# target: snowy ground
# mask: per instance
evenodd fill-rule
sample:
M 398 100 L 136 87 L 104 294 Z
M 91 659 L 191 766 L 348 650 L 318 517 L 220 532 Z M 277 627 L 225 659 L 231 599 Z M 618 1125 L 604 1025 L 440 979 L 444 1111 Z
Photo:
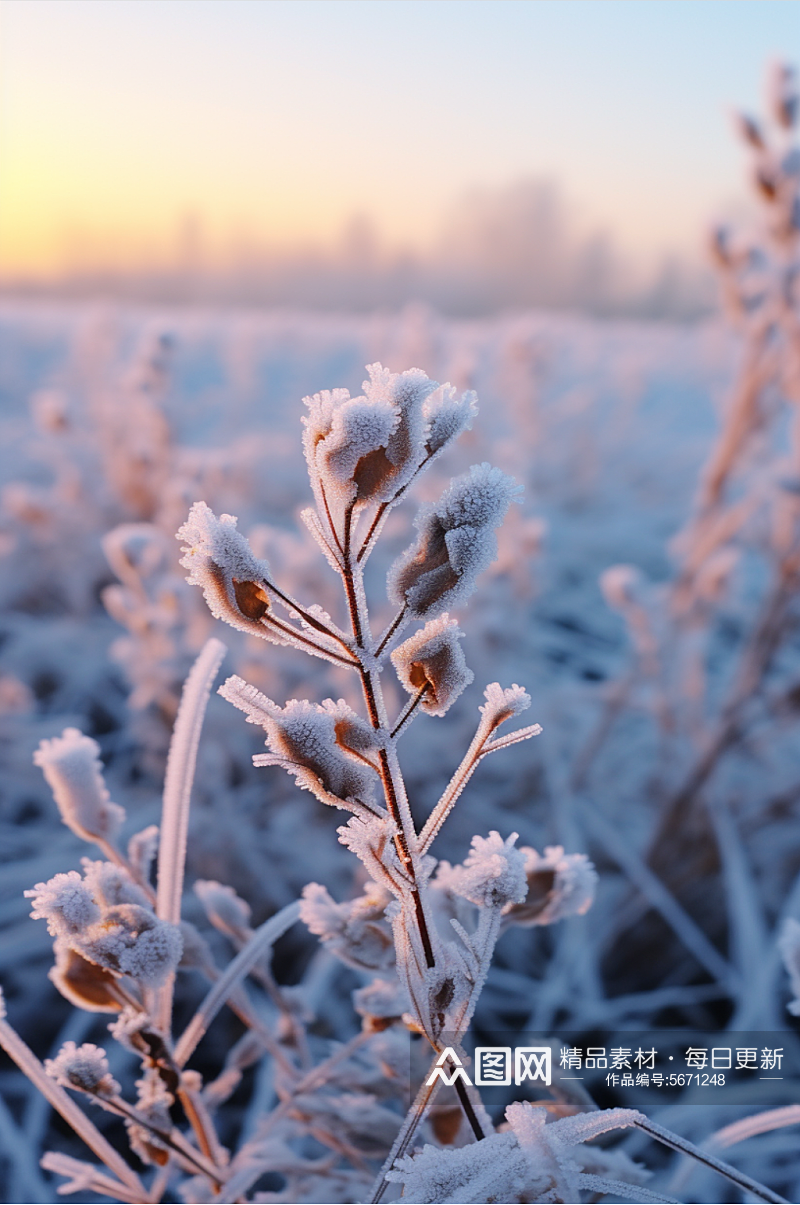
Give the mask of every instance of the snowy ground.
M 708 789 L 728 805 L 733 821 L 707 869 L 706 895 L 676 873 L 666 892 L 681 914 L 669 924 L 648 912 L 658 888 L 640 870 L 658 809 L 679 783 L 694 754 L 685 733 L 665 739 L 646 690 L 621 707 L 579 789 L 568 781 L 631 657 L 625 625 L 605 601 L 597 579 L 612 564 L 637 566 L 654 598 L 675 572 L 668 542 L 685 524 L 737 363 L 737 339 L 719 322 L 685 327 L 593 321 L 573 316 L 530 314 L 477 322 L 451 322 L 421 307 L 373 317 L 38 307 L 5 303 L 0 309 L 0 472 L 2 476 L 0 616 L 0 972 L 11 1016 L 44 1056 L 69 1012 L 46 978 L 51 944 L 42 924 L 29 921 L 22 889 L 77 864 L 83 849 L 62 827 L 32 754 L 40 740 L 77 726 L 100 741 L 113 797 L 127 804 L 135 829 L 157 820 L 158 792 L 176 692 L 198 648 L 212 630 L 231 647 L 227 666 L 279 699 L 347 693 L 333 668 L 309 680 L 295 655 L 218 629 L 183 576 L 173 535 L 195 499 L 239 516 L 240 527 L 299 596 L 336 608 L 335 584 L 297 520 L 309 492 L 300 447 L 301 397 L 337 385 L 359 393 L 365 365 L 378 360 L 396 372 L 413 366 L 478 394 L 481 412 L 473 430 L 416 497 L 435 498 L 449 475 L 488 459 L 524 482 L 525 494 L 501 533 L 500 558 L 460 618 L 475 682 L 445 720 L 418 719 L 403 750 L 416 813 L 425 816 L 469 741 L 484 682 L 521 683 L 530 691 L 543 736 L 483 765 L 459 805 L 438 855 L 461 860 L 474 833 L 519 831 L 522 843 L 590 853 L 601 872 L 597 904 L 584 918 L 503 937 L 478 1024 L 552 1031 L 666 1024 L 721 1030 L 729 1023 L 762 1031 L 787 1026 L 788 983 L 775 961 L 761 991 L 726 992 L 689 946 L 696 931 L 746 980 L 774 946 L 775 925 L 800 867 L 796 725 L 786 710 L 744 750 L 734 750 Z M 334 840 L 337 819 L 278 773 L 249 765 L 259 739 L 223 701 L 214 699 L 206 723 L 194 807 L 189 876 L 229 881 L 249 900 L 259 921 L 314 878 L 342 899 L 353 891 L 351 859 Z M 740 579 L 713 621 L 706 648 L 711 709 L 754 617 L 762 570 L 745 556 Z M 118 582 L 100 543 L 109 532 L 131 523 L 146 524 L 155 559 L 149 577 L 127 597 L 102 592 Z M 390 559 L 407 541 L 413 501 L 395 514 L 369 579 L 378 620 L 389 615 L 382 579 Z M 681 1131 L 697 1141 L 739 1112 L 685 1107 Z M 283 953 L 283 974 L 293 981 L 313 947 L 297 938 Z M 789 642 L 775 678 L 775 689 L 791 686 L 800 666 L 797 646 Z M 771 1157 L 767 1139 L 754 1141 L 747 1170 L 767 1176 Z M 696 1178 L 695 1190 L 726 1201 L 724 1184 Z M 345 1017 L 349 982 L 342 983 L 338 1010 Z

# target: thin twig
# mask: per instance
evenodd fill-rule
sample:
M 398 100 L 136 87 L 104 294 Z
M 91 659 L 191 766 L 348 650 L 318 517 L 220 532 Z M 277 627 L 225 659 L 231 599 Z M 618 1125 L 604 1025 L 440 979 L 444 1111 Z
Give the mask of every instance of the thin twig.
M 142 1200 L 146 1200 L 147 1193 L 140 1179 L 108 1142 L 93 1123 L 61 1086 L 47 1074 L 43 1066 L 27 1045 L 5 1019 L 0 1019 L 0 1045 L 74 1131 L 121 1182 Z
M 690 1156 L 714 1170 L 741 1188 L 762 1200 L 777 1205 L 788 1205 L 785 1199 L 749 1176 L 685 1139 L 639 1113 L 634 1122 L 636 1126 L 667 1147 Z
M 297 920 L 300 914 L 300 904 L 296 901 L 282 909 L 258 928 L 211 989 L 184 1031 L 175 1048 L 174 1061 L 180 1067 L 184 1066 L 218 1012 L 250 969 L 263 955 Z
M 431 686 L 430 682 L 426 681 L 423 685 L 413 697 L 409 699 L 405 707 L 398 718 L 390 734 L 391 739 L 395 740 L 403 728 L 412 716 Z

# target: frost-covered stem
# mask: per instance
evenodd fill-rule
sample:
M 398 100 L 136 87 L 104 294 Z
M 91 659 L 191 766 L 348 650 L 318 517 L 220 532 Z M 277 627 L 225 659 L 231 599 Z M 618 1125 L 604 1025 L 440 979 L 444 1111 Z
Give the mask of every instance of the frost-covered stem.
M 783 1205 L 787 1205 L 786 1199 L 775 1193 L 759 1182 L 754 1180 L 738 1169 L 717 1158 L 713 1155 L 641 1114 L 637 1113 L 634 1124 L 639 1128 L 664 1145 L 678 1152 L 689 1155 L 714 1170 L 741 1188 L 763 1201 Z
M 168 755 L 163 801 L 158 863 L 157 900 L 157 915 L 163 920 L 177 925 L 180 921 L 191 793 L 201 730 L 212 684 L 226 651 L 226 645 L 213 637 L 207 642 L 196 661 L 184 686 Z M 157 995 L 155 1021 L 166 1038 L 170 1035 L 174 973 L 167 978 Z
M 371 553 L 380 534 L 381 530 L 390 510 L 400 500 L 436 453 L 429 453 L 423 460 L 408 481 L 397 492 L 391 500 L 383 503 L 379 506 L 357 556 L 358 563 L 364 563 Z
M 91 1121 L 64 1089 L 47 1074 L 42 1065 L 27 1045 L 5 1019 L 0 1019 L 0 1045 L 20 1069 L 93 1152 L 140 1201 L 147 1200 L 147 1193 L 140 1179 L 111 1146 Z
M 172 1169 L 168 1161 L 165 1166 L 158 1168 L 154 1177 L 151 1183 L 150 1195 L 148 1199 L 150 1205 L 159 1205 L 166 1190 L 172 1173 Z
M 407 605 L 404 605 L 389 625 L 380 640 L 375 653 L 376 658 L 379 658 L 393 637 L 405 624 L 407 615 Z
M 202 1103 L 202 1098 L 181 1085 L 178 1090 L 178 1096 L 185 1115 L 197 1139 L 200 1149 L 205 1157 L 215 1166 L 220 1166 L 222 1159 L 222 1152 L 213 1123 Z
M 343 556 L 343 548 L 336 529 L 330 509 L 325 488 L 324 481 L 320 480 L 320 488 L 329 529 L 339 553 L 340 557 Z
M 77 1184 L 61 1186 L 57 1191 L 61 1194 L 85 1187 L 101 1196 L 108 1196 L 131 1205 L 142 1205 L 142 1202 L 153 1202 L 160 1199 L 161 1193 L 158 1198 L 154 1198 L 152 1190 L 142 1198 L 138 1193 L 133 1193 L 131 1189 L 105 1175 L 93 1165 L 57 1152 L 47 1151 L 39 1162 L 43 1169 L 71 1179 Z M 41 1194 L 41 1202 L 49 1199 L 46 1194 Z
M 195 1174 L 200 1173 L 208 1177 L 220 1187 L 224 1181 L 220 1169 L 210 1160 L 192 1147 L 178 1130 L 173 1127 L 169 1132 L 153 1124 L 144 1113 L 127 1104 L 123 1099 L 118 1097 L 104 1098 L 102 1102 L 105 1108 L 149 1131 L 155 1137 L 174 1152 L 179 1161 L 189 1165 L 190 1170 Z
M 342 574 L 359 663 L 362 688 L 371 726 L 384 737 L 379 750 L 379 771 L 389 814 L 396 826 L 395 844 L 401 863 L 409 878 L 419 936 L 426 964 L 430 968 L 436 964 L 428 923 L 419 890 L 415 851 L 417 839 L 394 742 L 389 732 L 388 721 L 378 670 L 374 667 L 375 657 L 369 625 L 361 570 L 351 555 L 353 505 L 347 508 L 345 520 L 345 550 Z
M 388 1186 L 387 1174 L 392 1168 L 398 1159 L 403 1157 L 408 1151 L 412 1144 L 418 1129 L 424 1119 L 441 1084 L 441 1079 L 437 1076 L 428 1084 L 436 1069 L 439 1053 L 435 1052 L 428 1074 L 409 1110 L 386 1160 L 376 1180 L 370 1200 L 370 1205 L 379 1205 Z
M 339 644 L 347 655 L 347 659 L 351 664 L 355 665 L 349 644 L 335 631 L 309 612 L 290 595 L 278 588 L 273 581 L 265 583 L 267 591 L 273 593 L 288 609 L 297 613 L 308 626 Z
M 457 1079 L 454 1085 L 456 1092 L 468 1122 L 477 1141 L 484 1139 L 486 1135 L 482 1127 L 469 1096 L 466 1086 L 461 1079 Z
M 318 644 L 308 636 L 300 632 L 292 625 L 284 623 L 271 615 L 268 625 L 273 627 L 305 646 L 312 655 L 318 655 L 335 660 L 346 666 L 354 667 L 357 663 L 350 656 L 346 657 L 339 653 Z
M 219 1010 L 251 968 L 275 942 L 296 922 L 300 915 L 300 904 L 296 901 L 282 909 L 258 928 L 209 992 L 180 1038 L 175 1048 L 174 1061 L 180 1067 L 184 1066 Z
M 800 573 L 799 550 L 795 548 L 783 559 L 777 581 L 764 604 L 761 616 L 742 654 L 739 669 L 728 700 L 723 708 L 717 728 L 685 780 L 666 808 L 652 847 L 652 855 L 657 855 L 658 846 L 662 838 L 680 828 L 696 796 L 711 775 L 723 754 L 741 735 L 742 713 L 766 674 L 785 628 L 788 609 L 796 597 Z
M 430 688 L 430 682 L 426 681 L 416 694 L 407 703 L 397 720 L 390 734 L 392 740 L 396 739 L 405 725 L 410 719 L 423 698 Z

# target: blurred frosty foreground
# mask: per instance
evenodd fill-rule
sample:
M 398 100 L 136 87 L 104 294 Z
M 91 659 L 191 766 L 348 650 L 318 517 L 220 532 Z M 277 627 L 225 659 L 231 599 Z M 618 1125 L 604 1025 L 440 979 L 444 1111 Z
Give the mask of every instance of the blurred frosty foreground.
M 407 1108 L 409 1027 L 440 1049 L 474 1008 L 476 1033 L 603 1034 L 668 1027 L 718 1035 L 788 1030 L 800 1006 L 800 639 L 800 331 L 796 293 L 799 164 L 788 148 L 794 114 L 788 75 L 772 75 L 772 138 L 743 121 L 766 220 L 757 248 L 719 231 L 713 243 L 734 322 L 674 328 L 533 315 L 479 322 L 446 321 L 423 307 L 372 319 L 4 306 L 0 311 L 2 635 L 0 646 L 1 835 L 0 967 L 9 1021 L 0 1020 L 5 1047 L 106 1166 L 88 1167 L 84 1144 L 53 1129 L 46 1103 L 8 1063 L 1 1069 L 0 1146 L 11 1201 L 52 1199 L 37 1159 L 81 1190 L 114 1200 L 160 1200 L 180 1171 L 183 1200 L 384 1200 L 424 1201 L 671 1199 L 799 1199 L 800 1157 L 783 1128 L 800 1122 L 795 1079 L 749 1082 L 747 1104 L 706 1103 L 690 1089 L 667 1105 L 607 1090 L 598 1100 L 558 1075 L 538 1110 L 514 1086 L 492 1118 L 454 1083 L 417 1119 L 372 1190 Z M 357 848 L 371 877 L 355 871 L 324 798 L 369 819 L 381 746 L 352 719 L 361 694 L 341 670 L 354 656 L 345 604 L 333 588 L 354 498 L 387 524 L 364 571 L 375 633 L 391 629 L 399 604 L 428 626 L 402 643 L 383 686 L 391 716 L 419 707 L 400 754 L 420 847 L 409 853 L 393 829 L 378 860 L 410 888 L 403 913 L 377 888 L 367 839 Z M 321 445 L 331 438 L 325 470 L 343 488 L 330 513 L 306 427 L 323 559 L 297 518 L 309 497 L 299 431 L 300 399 L 335 385 L 358 394 L 364 366 L 377 362 L 477 392 L 481 413 L 417 480 L 395 447 L 391 415 L 356 463 L 339 393 L 311 410 Z M 511 705 L 483 683 L 526 683 L 543 735 L 480 764 L 437 841 L 440 907 L 461 929 L 461 981 L 415 911 L 415 882 L 425 880 L 426 822 L 473 737 L 477 711 Z M 180 937 L 180 876 L 168 900 L 150 886 L 166 754 L 184 681 L 199 653 L 177 729 L 185 738 L 222 653 L 212 634 L 227 641 L 227 697 L 266 729 L 271 751 L 258 762 L 283 765 L 314 794 L 251 762 L 262 742 L 229 704 L 212 695 L 197 755 Z M 480 588 L 466 609 L 457 560 L 435 542 L 475 500 L 445 487 L 453 476 L 512 500 L 504 478 L 466 471 L 490 461 L 526 488 L 499 530 L 499 557 L 479 556 Z M 320 604 L 292 620 L 328 654 L 311 672 L 298 648 L 269 645 L 248 631 L 272 623 L 273 581 L 292 598 Z M 242 620 L 223 632 L 184 575 L 173 535 L 182 524 L 186 549 L 215 550 L 217 577 L 191 571 L 217 613 Z M 300 717 L 312 737 L 336 744 L 313 762 L 287 728 Z M 163 833 L 159 861 L 181 859 L 182 821 Z M 148 1186 L 118 1154 L 122 1115 Z M 651 1137 L 704 1157 L 706 1166 L 669 1161 Z M 180 812 L 180 760 L 172 750 L 166 792 Z M 101 1103 L 86 1123 L 67 1086 Z M 135 1112 L 123 1112 L 139 1062 L 145 1067 Z M 409 496 L 378 516 L 388 482 Z M 175 977 L 176 1048 L 164 1044 Z M 409 525 L 421 502 L 430 504 L 409 553 Z M 224 515 L 234 514 L 250 548 L 235 543 Z M 613 1147 L 582 1144 L 621 1126 Z M 108 860 L 79 862 L 89 839 Z M 415 438 L 432 440 L 431 402 Z M 713 1153 L 748 1138 L 730 1154 L 738 1173 Z M 465 639 L 440 610 L 456 608 Z M 102 1011 L 117 1013 L 111 1045 Z M 269 700 L 310 699 L 292 711 Z M 396 996 L 395 954 L 405 996 Z

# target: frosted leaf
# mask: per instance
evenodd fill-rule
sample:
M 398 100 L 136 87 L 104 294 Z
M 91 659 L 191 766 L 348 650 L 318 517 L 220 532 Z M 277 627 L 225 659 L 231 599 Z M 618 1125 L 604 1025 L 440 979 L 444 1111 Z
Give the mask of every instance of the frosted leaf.
M 334 414 L 330 433 L 321 441 L 316 451 L 317 466 L 324 480 L 330 479 L 339 485 L 349 487 L 343 496 L 363 501 L 371 499 L 392 474 L 392 466 L 387 457 L 386 448 L 399 419 L 398 411 L 390 402 L 358 397 L 348 400 L 338 407 Z
M 371 877 L 379 883 L 387 880 L 387 872 L 397 876 L 402 874 L 393 839 L 396 831 L 392 822 L 386 817 L 368 816 L 355 816 L 346 824 L 338 828 L 339 841 L 353 852 L 361 860 Z
M 337 905 L 322 884 L 310 883 L 303 889 L 300 915 L 309 930 L 321 939 L 329 950 L 345 963 L 357 969 L 378 970 L 392 966 L 395 958 L 392 931 L 385 917 L 385 910 L 390 897 L 378 884 L 368 883 L 363 896 Z
M 474 391 L 465 391 L 459 399 L 456 389 L 447 383 L 436 388 L 426 399 L 423 409 L 429 426 L 426 444 L 429 454 L 436 454 L 454 440 L 464 431 L 470 429 L 473 420 L 477 413 L 477 397 Z
M 791 989 L 795 998 L 787 1005 L 788 1011 L 795 1016 L 800 1016 L 800 922 L 793 918 L 788 918 L 784 923 L 778 941 L 778 946 L 787 972 L 789 976 Z
M 563 846 L 546 847 L 543 856 L 531 847 L 521 847 L 519 852 L 524 855 L 527 895 L 523 902 L 514 904 L 506 910 L 506 916 L 509 921 L 524 926 L 551 924 L 568 916 L 584 914 L 593 904 L 598 876 L 593 865 L 586 855 L 578 854 L 565 855 Z
M 409 1002 L 400 982 L 396 979 L 375 978 L 367 985 L 353 992 L 354 1007 L 358 1014 L 369 1021 L 374 1029 L 381 1028 L 380 1022 L 390 1023 L 400 1018 L 409 1009 Z
M 114 972 L 127 975 L 150 987 L 159 986 L 178 966 L 182 949 L 182 940 L 179 927 L 156 917 L 152 911 L 134 904 L 122 904 L 105 911 L 101 922 L 93 926 L 74 940 L 75 946 L 85 957 Z
M 428 452 L 429 429 L 428 398 L 440 387 L 421 370 L 414 367 L 402 373 L 392 373 L 376 362 L 366 367 L 371 379 L 363 383 L 364 394 L 372 400 L 390 403 L 398 414 L 398 421 L 386 445 L 386 458 L 392 467 L 392 472 L 376 495 L 377 501 L 387 501 L 408 483 Z
M 403 1184 L 402 1202 L 432 1205 L 455 1203 L 466 1205 L 495 1201 L 541 1200 L 551 1181 L 545 1168 L 538 1176 L 532 1170 L 529 1156 L 521 1150 L 513 1134 L 502 1132 L 461 1148 L 443 1148 L 426 1145 L 417 1153 L 397 1159 L 394 1168 L 386 1174 L 388 1180 Z
M 209 921 L 220 931 L 238 940 L 246 940 L 251 932 L 251 908 L 231 887 L 212 880 L 195 880 L 194 891 L 202 903 Z
M 453 867 L 442 865 L 437 876 L 437 883 L 477 905 L 492 908 L 502 908 L 508 904 L 516 904 L 524 900 L 526 891 L 525 860 L 523 853 L 514 847 L 518 834 L 514 833 L 504 842 L 497 831 L 491 831 L 488 837 L 475 836 L 472 840 L 470 852 L 462 865 Z
M 59 939 L 54 943 L 55 965 L 47 974 L 59 992 L 74 1006 L 90 1012 L 115 1013 L 120 1011 L 122 1004 L 116 986 L 116 976 L 106 969 L 88 960 L 63 939 Z
M 491 683 L 485 688 L 484 695 L 487 703 L 478 706 L 484 722 L 491 731 L 507 720 L 527 709 L 531 703 L 530 697 L 524 689 L 516 684 L 509 688 L 502 688 L 499 683 Z
M 316 455 L 318 445 L 330 434 L 337 409 L 350 399 L 349 390 L 340 388 L 330 391 L 326 390 L 302 400 L 310 412 L 301 419 L 304 428 L 303 444 L 310 475 L 313 480 L 317 473 L 317 464 Z
M 269 563 L 255 557 L 246 539 L 237 531 L 235 516 L 223 514 L 218 518 L 204 502 L 196 502 L 191 508 L 187 521 L 178 531 L 176 538 L 185 541 L 180 564 L 190 571 L 187 581 L 201 587 L 211 613 L 239 630 L 263 636 L 267 635 L 260 621 L 272 606 L 263 585 L 269 580 Z
M 352 806 L 372 809 L 378 773 L 365 763 L 361 750 L 367 741 L 366 725 L 341 701 L 334 703 L 329 699 L 321 706 L 306 701 L 290 700 L 283 709 L 236 676 L 231 676 L 218 692 L 247 715 L 249 721 L 265 729 L 270 754 L 255 756 L 255 765 L 280 765 L 295 777 L 300 786 L 311 791 L 323 802 L 338 807 Z
M 419 533 L 417 541 L 400 556 L 389 571 L 388 588 L 390 599 L 398 605 L 407 607 L 410 614 L 418 618 L 431 618 L 448 608 L 465 603 L 474 589 L 478 575 L 490 565 L 497 555 L 497 544 L 494 532 L 519 490 L 512 478 L 485 463 L 473 466 L 468 472 L 453 480 L 436 505 L 424 507 L 415 520 Z
M 93 861 L 84 857 L 81 861 L 83 868 L 85 885 L 98 905 L 109 908 L 122 904 L 134 904 L 149 909 L 150 902 L 144 890 L 135 882 L 124 868 L 106 861 Z
M 586 1142 L 618 1129 L 628 1128 L 637 1125 L 642 1116 L 637 1110 L 618 1108 L 593 1110 L 550 1120 L 546 1109 L 527 1102 L 514 1102 L 507 1107 L 505 1115 L 521 1146 L 539 1147 L 544 1140 L 554 1150 Z
M 305 418 L 304 448 L 320 516 L 326 516 L 331 508 L 338 517 L 349 503 L 390 502 L 409 481 L 427 454 L 426 440 L 430 423 L 424 411 L 424 402 L 437 387 L 419 368 L 393 374 L 377 363 L 366 367 L 370 378 L 363 383 L 364 396 L 351 398 L 347 390 L 326 391 L 304 400 L 310 411 Z
M 402 644 L 392 653 L 391 658 L 402 684 L 411 695 L 428 686 L 420 704 L 421 708 L 430 714 L 442 716 L 467 685 L 472 682 L 474 675 L 468 667 L 459 641 L 464 635 L 455 620 L 450 620 L 446 612 L 437 619 L 429 621 L 425 626 Z
M 108 840 L 115 835 L 125 818 L 125 809 L 111 802 L 103 777 L 98 744 L 75 728 L 66 728 L 60 737 L 42 741 L 34 754 L 34 764 L 41 768 L 52 791 L 64 823 L 74 832 L 85 840 L 92 841 L 97 838 Z
M 126 1006 L 115 1020 L 108 1025 L 109 1032 L 125 1049 L 141 1054 L 143 1045 L 142 1032 L 152 1028 L 152 1021 L 148 1014 L 130 1006 Z
M 46 920 L 49 933 L 55 937 L 69 937 L 81 932 L 100 918 L 101 913 L 90 892 L 77 871 L 56 874 L 50 881 L 37 883 L 34 888 L 25 891 L 24 895 L 32 900 L 31 918 Z
M 44 1064 L 47 1074 L 63 1086 L 76 1089 L 90 1094 L 109 1097 L 120 1093 L 120 1086 L 110 1074 L 108 1061 L 104 1050 L 93 1044 L 84 1044 L 79 1047 L 72 1041 L 67 1041 L 54 1060 L 47 1059 Z

